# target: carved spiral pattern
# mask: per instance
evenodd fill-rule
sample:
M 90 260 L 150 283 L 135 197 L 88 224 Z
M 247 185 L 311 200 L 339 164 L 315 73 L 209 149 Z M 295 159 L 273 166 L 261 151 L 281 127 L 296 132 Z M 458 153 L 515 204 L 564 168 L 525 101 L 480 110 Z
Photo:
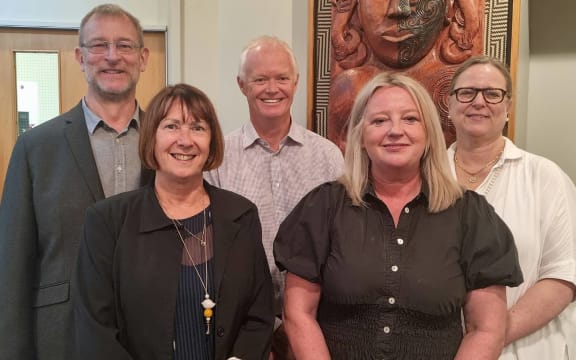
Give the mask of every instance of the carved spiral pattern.
M 427 44 L 433 44 L 436 39 L 434 38 L 440 31 L 444 23 L 444 16 L 443 12 L 444 6 L 444 0 L 431 0 L 429 1 L 420 1 L 418 4 L 414 14 L 399 23 L 399 30 L 407 31 L 413 33 L 415 36 L 403 42 L 399 50 L 399 67 L 403 68 L 411 66 L 420 60 L 426 53 L 423 48 Z
M 422 82 L 431 94 L 433 99 L 437 106 L 443 131 L 448 145 L 455 140 L 455 132 L 454 125 L 448 116 L 448 104 L 450 85 L 451 80 L 456 69 L 455 65 L 437 70 L 433 75 L 423 78 Z

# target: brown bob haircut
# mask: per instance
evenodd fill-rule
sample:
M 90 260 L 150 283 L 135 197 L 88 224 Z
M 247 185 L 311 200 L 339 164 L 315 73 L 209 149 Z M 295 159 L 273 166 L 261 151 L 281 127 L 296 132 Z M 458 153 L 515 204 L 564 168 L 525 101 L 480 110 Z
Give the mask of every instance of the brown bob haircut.
M 210 148 L 209 155 L 203 169 L 205 171 L 215 169 L 222 163 L 224 152 L 224 141 L 222 133 L 215 110 L 211 102 L 204 92 L 195 87 L 185 84 L 175 84 L 177 85 L 167 86 L 154 96 L 150 103 L 140 124 L 139 153 L 142 162 L 145 167 L 154 170 L 159 168 L 157 161 L 154 155 L 154 151 L 156 143 L 156 132 L 160 123 L 166 116 L 173 103 L 179 103 L 183 111 L 192 116 L 197 120 L 203 120 L 207 122 L 210 128 Z

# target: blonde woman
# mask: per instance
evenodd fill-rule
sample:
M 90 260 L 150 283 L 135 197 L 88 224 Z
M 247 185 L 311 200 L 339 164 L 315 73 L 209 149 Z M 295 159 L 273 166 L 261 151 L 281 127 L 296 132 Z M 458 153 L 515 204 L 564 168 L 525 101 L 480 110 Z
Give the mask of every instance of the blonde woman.
M 321 185 L 306 196 L 281 226 L 274 248 L 278 266 L 287 271 L 284 312 L 285 329 L 297 359 L 497 359 L 504 344 L 506 302 L 505 285 L 516 286 L 522 282 L 515 246 L 509 230 L 484 199 L 473 192 L 465 192 L 450 175 L 441 127 L 435 107 L 425 88 L 413 79 L 399 74 L 380 73 L 363 88 L 356 99 L 350 119 L 345 158 L 345 172 L 340 181 Z M 463 333 L 461 317 L 463 309 L 466 329 Z

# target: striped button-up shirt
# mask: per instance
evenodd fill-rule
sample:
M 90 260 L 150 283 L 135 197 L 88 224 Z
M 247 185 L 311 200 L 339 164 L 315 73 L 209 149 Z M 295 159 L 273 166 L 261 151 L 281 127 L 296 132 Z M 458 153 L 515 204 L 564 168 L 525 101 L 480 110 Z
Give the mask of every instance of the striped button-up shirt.
M 205 173 L 205 179 L 213 185 L 241 194 L 256 204 L 262 226 L 262 238 L 273 279 L 277 303 L 276 311 L 279 315 L 283 290 L 283 279 L 274 262 L 273 253 L 273 242 L 280 224 L 295 206 L 310 190 L 323 183 L 337 179 L 343 172 L 343 159 L 341 151 L 334 143 L 292 122 L 289 132 L 281 142 L 278 151 L 273 151 L 267 142 L 260 138 L 250 122 L 226 136 L 224 162 L 218 169 Z

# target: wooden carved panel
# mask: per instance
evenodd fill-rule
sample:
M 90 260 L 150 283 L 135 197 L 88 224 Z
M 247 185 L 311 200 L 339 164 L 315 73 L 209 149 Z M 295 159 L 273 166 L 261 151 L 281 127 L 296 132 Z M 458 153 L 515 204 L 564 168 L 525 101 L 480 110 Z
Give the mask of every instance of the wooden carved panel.
M 317 0 L 314 9 L 314 73 L 313 126 L 315 130 L 343 147 L 347 121 L 355 96 L 364 83 L 376 73 L 382 71 L 398 71 L 403 72 L 421 81 L 430 92 L 438 108 L 447 144 L 454 140 L 454 129 L 447 115 L 447 94 L 451 77 L 458 65 L 472 55 L 487 53 L 509 62 L 507 55 L 509 46 L 508 35 L 509 9 L 507 0 Z M 499 24 L 505 24 L 502 32 Z M 504 42 L 499 42 L 504 33 Z

